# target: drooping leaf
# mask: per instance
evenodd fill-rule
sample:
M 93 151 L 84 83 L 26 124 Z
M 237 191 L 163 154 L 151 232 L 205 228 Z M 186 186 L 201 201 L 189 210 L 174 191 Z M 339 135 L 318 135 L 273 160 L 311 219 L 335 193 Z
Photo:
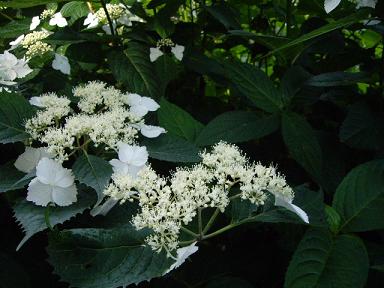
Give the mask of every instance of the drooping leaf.
M 323 87 L 344 86 L 353 85 L 360 82 L 365 83 L 369 80 L 369 74 L 361 72 L 356 73 L 346 72 L 329 72 L 331 73 L 326 73 L 313 76 L 306 82 L 306 86 L 307 85 L 318 87 Z
M 108 54 L 108 62 L 113 73 L 116 79 L 124 84 L 130 92 L 139 94 L 143 96 L 149 96 L 153 98 L 158 98 L 160 88 L 158 80 L 155 73 L 153 73 L 153 67 L 149 59 L 149 51 L 147 47 L 142 44 L 130 41 L 125 52 L 116 50 L 112 51 Z
M 71 25 L 78 19 L 85 16 L 89 13 L 89 9 L 86 3 L 87 2 L 77 1 L 71 1 L 71 2 L 64 4 L 60 11 L 64 18 L 65 17 L 70 17 L 70 20 L 68 21 L 69 25 Z
M 315 134 L 309 123 L 301 116 L 292 112 L 287 112 L 282 114 L 282 133 L 284 141 L 292 157 L 309 173 L 318 181 L 321 179 L 322 169 L 322 151 Z
M 337 189 L 333 201 L 333 208 L 338 212 L 341 217 L 341 229 L 345 231 L 350 231 L 355 232 L 375 230 L 384 228 L 384 218 L 382 217 L 384 209 L 384 160 L 376 160 L 358 166 L 351 171 L 343 180 Z
M 112 173 L 112 167 L 107 161 L 103 159 L 93 155 L 85 154 L 78 158 L 74 164 L 72 168 L 74 174 L 76 178 L 79 182 L 84 184 L 92 188 L 96 191 L 98 199 L 96 205 L 100 203 L 104 197 L 103 192 L 110 180 Z
M 150 157 L 156 159 L 171 162 L 197 162 L 201 160 L 199 156 L 199 149 L 193 144 L 181 138 L 174 136 L 165 134 L 158 137 L 154 139 L 147 139 L 142 143 L 147 147 Z
M 196 142 L 197 146 L 205 146 L 212 145 L 222 140 L 231 143 L 236 143 L 248 141 L 254 139 L 258 139 L 270 134 L 277 130 L 279 126 L 279 118 L 275 115 L 264 117 L 259 116 L 256 112 L 234 111 L 230 112 L 227 112 L 218 116 L 208 123 L 197 137 Z
M 172 258 L 167 258 L 165 252 L 158 253 L 154 251 L 148 246 L 144 244 L 143 239 L 147 234 L 141 231 L 137 231 L 132 227 L 125 227 L 120 229 L 98 229 L 94 228 L 82 229 L 74 229 L 65 231 L 56 236 L 50 237 L 50 242 L 48 247 L 49 261 L 54 268 L 54 273 L 59 275 L 62 281 L 70 283 L 72 287 L 93 288 L 110 288 L 125 287 L 131 284 L 136 284 L 157 277 L 162 276 L 174 261 Z
M 194 142 L 197 136 L 203 128 L 203 124 L 195 119 L 187 112 L 174 104 L 171 103 L 164 98 L 162 98 L 160 102 L 160 108 L 158 111 L 158 117 L 160 126 L 166 129 L 168 133 L 182 138 L 190 142 Z
M 350 107 L 347 117 L 341 126 L 339 136 L 341 141 L 354 148 L 372 150 L 378 150 L 384 148 L 384 117 L 378 113 L 374 112 L 364 103 L 356 103 Z
M 19 189 L 24 188 L 30 181 L 34 176 L 33 174 L 26 174 L 17 170 L 14 166 L 13 163 L 8 163 L 0 167 L 0 193 Z
M 268 112 L 276 112 L 282 109 L 284 105 L 281 93 L 274 85 L 274 83 L 267 77 L 268 76 L 253 65 L 237 62 L 231 62 L 224 64 L 227 70 L 229 79 L 237 89 L 251 101 L 255 106 Z
M 322 287 L 353 288 L 363 288 L 367 278 L 369 266 L 369 259 L 363 242 L 355 236 L 347 235 L 334 236 L 325 229 L 311 228 L 305 234 L 294 254 L 287 271 L 285 279 L 285 288 L 317 288 Z
M 22 141 L 29 138 L 28 134 L 25 132 L 24 125 L 25 121 L 30 118 L 34 115 L 35 110 L 29 103 L 25 98 L 18 94 L 5 92 L 0 92 L 0 143 L 6 144 L 7 143 L 12 143 Z
M 19 250 L 25 242 L 37 233 L 44 230 L 48 228 L 45 219 L 45 212 L 47 208 L 35 205 L 31 202 L 25 200 L 21 200 L 13 206 L 14 214 L 16 219 L 25 233 L 25 235 L 15 250 Z M 64 207 L 54 207 L 50 208 L 50 212 L 49 219 L 51 225 L 61 224 L 75 216 L 91 206 L 94 202 L 94 198 L 89 196 L 85 193 L 83 193 L 78 196 L 78 201 L 70 206 Z

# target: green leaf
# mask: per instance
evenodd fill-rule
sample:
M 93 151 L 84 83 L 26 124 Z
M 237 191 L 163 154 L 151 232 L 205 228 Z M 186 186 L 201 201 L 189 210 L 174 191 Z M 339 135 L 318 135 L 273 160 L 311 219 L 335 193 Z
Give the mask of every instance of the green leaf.
M 287 112 L 282 114 L 282 133 L 284 141 L 292 157 L 310 174 L 318 181 L 321 179 L 322 169 L 322 153 L 320 145 L 312 128 L 308 122 L 301 116 L 292 112 Z
M 143 96 L 149 96 L 153 98 L 158 98 L 160 86 L 158 80 L 153 71 L 153 67 L 149 59 L 149 52 L 147 47 L 136 42 L 130 41 L 125 51 L 111 51 L 108 55 L 108 62 L 113 73 L 117 81 L 119 81 L 126 85 L 129 91 L 133 93 L 137 93 Z
M 215 18 L 220 22 L 228 29 L 233 28 L 233 29 L 237 29 L 241 28 L 241 24 L 239 20 L 239 13 L 232 7 L 228 4 L 224 2 L 220 4 L 210 6 L 206 6 L 205 9 Z
M 251 101 L 255 106 L 268 112 L 276 112 L 282 109 L 284 105 L 281 93 L 274 85 L 274 83 L 267 77 L 268 76 L 253 65 L 237 62 L 225 63 L 229 79 L 237 89 Z
M 341 222 L 341 217 L 333 207 L 327 205 L 325 206 L 326 218 L 329 225 L 329 229 L 334 233 L 337 233 L 339 230 Z
M 350 107 L 348 114 L 346 118 L 341 126 L 339 136 L 341 141 L 348 144 L 351 147 L 359 149 L 378 150 L 384 146 L 384 117 L 381 115 L 374 112 L 364 103 L 356 103 Z
M 13 163 L 8 163 L 0 167 L 0 193 L 24 188 L 30 181 L 34 176 L 33 174 L 26 174 L 19 171 L 14 167 L 14 163 L 12 162 Z
M 158 137 L 154 139 L 147 139 L 143 141 L 143 145 L 147 147 L 150 157 L 156 159 L 171 162 L 198 162 L 201 160 L 199 156 L 199 150 L 196 146 L 189 142 L 181 138 L 174 136 L 165 134 Z
M 60 11 L 64 18 L 65 17 L 70 17 L 69 24 L 70 25 L 71 25 L 78 19 L 82 17 L 86 17 L 89 12 L 89 9 L 86 3 L 81 1 L 71 1 L 71 2 L 64 4 Z
M 196 120 L 187 112 L 174 104 L 171 103 L 164 98 L 162 98 L 160 102 L 160 109 L 158 110 L 158 114 L 159 124 L 166 129 L 168 133 L 178 136 L 190 142 L 194 142 L 194 141 L 204 126 L 200 122 Z
M 144 244 L 143 239 L 147 234 L 141 231 L 137 231 L 132 227 L 125 227 L 120 229 L 96 229 L 92 228 L 84 229 L 74 229 L 65 231 L 54 237 L 50 237 L 50 242 L 47 249 L 49 256 L 48 260 L 54 267 L 54 273 L 59 275 L 62 281 L 70 283 L 71 287 L 94 288 L 106 288 L 125 287 L 131 284 L 136 284 L 153 278 L 162 276 L 170 266 L 174 260 L 166 257 L 166 253 L 163 251 L 159 253 L 152 251 L 150 247 Z
M 342 221 L 341 230 L 355 232 L 375 230 L 384 228 L 384 219 L 383 215 L 384 207 L 384 160 L 376 160 L 358 166 L 351 171 L 343 180 L 337 189 L 333 201 L 333 208 L 340 214 Z
M 25 235 L 15 250 L 19 250 L 25 242 L 37 233 L 44 230 L 48 228 L 45 219 L 45 215 L 46 207 L 38 206 L 31 202 L 24 200 L 22 200 L 15 204 L 13 208 L 15 217 L 17 221 L 21 226 L 25 234 Z M 94 198 L 84 193 L 78 195 L 78 201 L 70 206 L 64 207 L 54 207 L 50 208 L 49 222 L 52 226 L 63 223 L 68 220 L 80 213 L 84 212 L 84 210 L 90 207 L 94 201 Z
M 161 87 L 159 95 L 161 96 L 165 96 L 166 89 L 168 85 L 172 80 L 176 79 L 181 70 L 181 68 L 171 56 L 164 54 L 156 60 L 155 65 L 156 73 L 160 82 L 159 86 L 160 85 Z
M 34 109 L 25 98 L 18 94 L 4 92 L 0 92 L 0 143 L 4 144 L 8 143 L 12 143 L 22 141 L 29 138 L 29 135 L 25 132 L 24 127 L 25 121 L 33 116 L 35 111 Z
M 197 137 L 196 142 L 197 146 L 207 146 L 212 145 L 222 140 L 231 143 L 236 143 L 248 141 L 254 139 L 258 139 L 270 134 L 277 130 L 279 126 L 279 118 L 275 115 L 264 117 L 259 116 L 256 112 L 234 111 L 230 112 L 227 112 L 218 116 L 208 123 Z
M 331 72 L 317 75 L 310 78 L 305 84 L 311 86 L 319 87 L 323 87 L 344 86 L 353 85 L 357 83 L 366 83 L 370 78 L 369 74 L 362 72 L 355 73 L 347 72 Z
M 111 176 L 113 172 L 112 167 L 108 162 L 103 159 L 93 155 L 85 154 L 78 158 L 75 162 L 72 168 L 74 174 L 76 178 L 79 182 L 84 184 L 92 188 L 96 191 L 98 199 L 96 205 L 100 203 L 104 197 L 103 191 L 107 186 L 110 180 Z
M 27 18 L 25 19 L 12 21 L 5 25 L 1 27 L 0 28 L 0 34 L 2 38 L 15 38 L 30 31 L 30 29 L 31 19 Z
M 325 25 L 308 33 L 301 36 L 287 43 L 268 53 L 266 56 L 268 56 L 277 52 L 299 45 L 323 35 L 338 29 L 344 28 L 352 24 L 359 22 L 367 17 L 366 11 L 361 11 L 338 20 Z
M 326 287 L 349 288 L 363 288 L 367 278 L 369 266 L 369 259 L 363 242 L 358 238 L 354 236 L 348 235 L 333 236 L 329 231 L 321 229 L 309 229 L 304 236 L 295 252 L 287 270 L 284 288 L 315 288 Z

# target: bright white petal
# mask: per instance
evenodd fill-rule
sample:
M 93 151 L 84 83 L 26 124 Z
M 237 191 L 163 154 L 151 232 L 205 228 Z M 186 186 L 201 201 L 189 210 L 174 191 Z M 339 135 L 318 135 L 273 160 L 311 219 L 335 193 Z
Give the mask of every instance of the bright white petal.
M 102 215 L 105 216 L 118 202 L 119 201 L 112 198 L 107 199 L 102 205 L 94 207 L 90 212 L 90 214 L 94 217 L 98 215 Z
M 44 107 L 46 107 L 42 104 L 41 99 L 41 97 L 38 97 L 34 96 L 36 97 L 31 97 L 29 101 L 30 104 L 35 106 L 43 108 Z
M 66 20 L 59 11 L 58 13 L 54 14 L 52 18 L 50 19 L 49 24 L 49 25 L 53 26 L 57 25 L 59 27 L 64 27 L 68 25 L 67 21 Z
M 177 60 L 178 59 L 180 62 L 183 58 L 183 55 L 185 48 L 184 46 L 179 45 L 175 45 L 175 46 L 171 48 L 171 52 L 173 53 Z
M 190 255 L 194 254 L 197 250 L 198 252 L 198 246 L 194 246 L 196 245 L 196 242 L 195 242 L 191 244 L 191 245 L 177 249 L 177 259 L 175 263 L 171 265 L 171 267 L 163 274 L 166 274 L 182 265 Z
M 87 16 L 87 17 L 84 21 L 84 26 L 87 26 L 88 29 L 97 27 L 99 23 L 98 24 L 98 20 L 97 18 L 93 13 L 89 13 Z
M 124 143 L 120 145 L 119 150 L 118 157 L 119 155 L 119 160 L 130 165 L 137 166 L 143 166 L 148 160 L 148 154 L 147 150 L 145 146 L 140 147 L 140 146 L 124 144 Z
M 55 58 L 52 63 L 52 67 L 53 69 L 61 71 L 63 74 L 70 75 L 70 65 L 68 59 L 68 58 L 63 55 L 62 55 L 55 53 Z
M 60 163 L 59 163 L 54 160 L 44 157 L 39 162 L 36 168 L 36 175 L 40 182 L 64 188 L 71 186 L 74 182 L 74 177 L 72 174 L 71 170 L 62 167 Z
M 75 184 L 71 185 L 71 186 L 64 188 L 56 186 L 53 187 L 52 194 L 52 198 L 53 202 L 60 206 L 68 206 L 77 201 L 77 189 Z
M 156 47 L 156 48 L 151 47 L 150 50 L 150 61 L 152 62 L 156 61 L 159 57 L 163 55 L 163 53 L 160 49 Z
M 128 174 L 128 164 L 121 161 L 117 159 L 113 159 L 108 162 L 111 164 L 114 173 L 123 174 Z
M 26 147 L 25 152 L 20 155 L 19 156 L 15 162 L 14 165 L 18 170 L 23 172 L 25 173 L 29 173 L 34 169 L 35 169 L 37 165 L 41 158 L 40 159 L 41 154 L 39 149 L 30 147 Z
M 157 126 L 148 125 L 142 124 L 141 127 L 140 131 L 142 135 L 148 138 L 155 138 L 159 136 L 160 134 L 165 133 L 166 133 L 166 130 L 164 128 Z
M 152 99 L 148 97 L 141 97 L 141 103 L 139 103 L 143 106 L 145 106 L 148 111 L 155 111 L 160 108 L 160 106 L 157 102 Z
M 43 206 L 47 206 L 50 202 L 53 202 L 52 197 L 52 186 L 40 182 L 36 177 L 29 183 L 27 197 L 26 199 L 33 202 L 37 205 Z
M 141 99 L 142 97 L 138 94 L 134 93 L 130 93 L 125 95 L 125 103 L 129 105 L 130 106 L 137 106 L 141 104 Z
M 340 4 L 341 0 L 325 0 L 324 3 L 324 8 L 326 12 L 326 13 L 330 13 L 332 11 Z
M 17 77 L 20 78 L 22 78 L 26 76 L 33 71 L 28 65 L 26 60 L 24 58 L 22 59 L 18 59 L 18 61 L 14 68 L 15 72 L 17 73 Z
M 137 117 L 141 118 L 145 116 L 149 111 L 148 110 L 145 106 L 139 105 L 137 106 L 131 106 L 130 111 L 131 113 Z
M 275 206 L 279 206 L 283 207 L 299 216 L 305 223 L 309 223 L 309 219 L 308 216 L 304 210 L 303 210 L 299 207 L 291 203 L 291 201 L 286 201 L 288 200 L 281 198 L 283 197 L 275 196 Z
M 8 50 L 12 50 L 18 47 L 23 39 L 24 39 L 25 35 L 23 34 L 21 35 L 13 41 L 9 42 L 9 43 L 11 46 L 12 47 Z
M 30 25 L 30 29 L 31 31 L 36 29 L 37 27 L 37 25 L 38 27 L 40 23 L 40 19 L 39 16 L 34 16 L 32 19 L 32 21 Z
M 122 15 L 119 19 L 118 17 L 117 22 L 121 24 L 129 27 L 132 26 L 132 23 L 128 14 L 126 14 Z

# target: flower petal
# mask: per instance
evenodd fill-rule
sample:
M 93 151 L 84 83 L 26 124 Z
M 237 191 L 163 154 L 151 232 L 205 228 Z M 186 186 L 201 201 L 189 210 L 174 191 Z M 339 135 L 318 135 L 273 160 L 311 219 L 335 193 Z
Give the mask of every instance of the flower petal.
M 332 11 L 340 4 L 341 0 L 325 0 L 324 3 L 324 8 L 326 12 L 326 13 L 330 13 Z
M 15 162 L 14 165 L 17 169 L 25 173 L 29 173 L 34 169 L 35 169 L 37 165 L 41 158 L 45 157 L 50 158 L 51 156 L 47 153 L 45 148 L 41 148 L 26 147 L 25 152 L 20 155 L 19 156 Z
M 195 242 L 191 244 L 191 245 L 177 249 L 177 258 L 175 263 L 170 266 L 170 268 L 162 275 L 166 274 L 182 265 L 190 255 L 194 254 L 197 250 L 198 252 L 198 246 L 194 246 L 196 245 L 196 242 Z
M 119 148 L 119 154 L 118 152 L 119 160 L 133 166 L 144 166 L 148 159 L 148 153 L 146 147 L 142 147 L 134 145 L 130 145 L 122 143 Z
M 37 205 L 43 206 L 47 206 L 50 202 L 54 202 L 52 200 L 52 186 L 40 182 L 36 176 L 29 184 L 28 189 L 27 200 L 33 202 Z
M 36 29 L 37 27 L 37 25 L 38 27 L 40 23 L 40 19 L 39 16 L 34 16 L 32 19 L 32 21 L 30 25 L 30 29 L 31 31 Z
M 183 58 L 183 55 L 185 48 L 184 46 L 179 45 L 175 45 L 175 46 L 171 48 L 171 52 L 173 53 L 177 60 L 178 59 L 180 62 Z
M 39 162 L 36 168 L 36 174 L 38 179 L 43 183 L 61 187 L 66 188 L 74 184 L 74 177 L 72 174 L 71 170 L 62 167 L 60 163 L 59 163 L 54 160 L 47 158 L 42 158 Z
M 287 200 L 281 197 L 277 196 L 275 196 L 275 206 L 279 206 L 283 207 L 299 216 L 305 223 L 309 223 L 309 218 L 305 211 L 303 210 L 299 207 L 291 203 L 291 201 L 287 201 Z
M 159 57 L 163 55 L 163 53 L 160 49 L 156 47 L 156 48 L 151 47 L 150 50 L 150 61 L 152 62 L 156 61 Z
M 166 130 L 164 128 L 157 126 L 148 125 L 142 124 L 141 127 L 140 131 L 142 135 L 148 138 L 155 138 L 159 136 L 160 134 L 165 133 L 166 133 Z
M 52 63 L 52 67 L 53 69 L 61 71 L 63 74 L 70 75 L 70 65 L 67 57 L 66 56 L 55 53 L 55 58 Z
M 52 198 L 53 202 L 60 206 L 68 206 L 73 203 L 77 202 L 77 189 L 75 184 L 65 188 L 54 186 L 52 192 Z
M 33 96 L 35 97 L 31 97 L 29 100 L 29 103 L 32 105 L 43 108 L 44 107 L 46 107 L 42 104 L 41 99 L 41 97 L 39 97 Z
M 155 111 L 160 108 L 160 105 L 155 101 L 151 98 L 147 97 L 143 96 L 145 97 L 141 97 L 141 105 L 145 107 L 149 111 Z

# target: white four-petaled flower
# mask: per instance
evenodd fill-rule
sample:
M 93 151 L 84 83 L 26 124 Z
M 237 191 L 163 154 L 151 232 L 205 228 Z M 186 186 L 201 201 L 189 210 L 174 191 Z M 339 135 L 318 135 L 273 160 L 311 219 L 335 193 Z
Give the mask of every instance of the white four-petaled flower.
M 67 57 L 66 56 L 55 53 L 55 58 L 52 63 L 52 68 L 56 70 L 58 70 L 64 74 L 69 75 L 70 75 L 70 65 Z
M 120 143 L 119 147 L 118 158 L 120 159 L 113 159 L 109 162 L 113 167 L 114 172 L 122 174 L 128 174 L 135 177 L 139 171 L 143 168 L 148 160 L 148 153 L 146 147 L 144 146 L 129 145 L 124 143 Z
M 171 51 L 172 53 L 175 57 L 177 59 L 180 61 L 183 59 L 183 56 L 185 48 L 184 46 L 176 44 L 175 46 L 171 47 Z M 153 62 L 157 60 L 158 58 L 164 54 L 161 50 L 160 47 L 151 47 L 150 50 L 150 61 Z
M 13 81 L 17 78 L 22 78 L 34 71 L 28 67 L 27 61 L 23 58 L 18 60 L 15 55 L 7 51 L 2 54 L 0 54 L 0 84 L 8 85 L 12 85 L 17 84 Z
M 74 177 L 71 170 L 62 167 L 60 163 L 48 158 L 42 158 L 39 162 L 36 168 L 36 177 L 29 184 L 28 189 L 27 200 L 33 202 L 37 205 L 46 206 L 51 203 L 61 206 L 67 206 L 77 201 L 77 190 L 74 181 Z
M 177 255 L 176 262 L 171 265 L 170 268 L 163 274 L 166 274 L 182 265 L 190 255 L 194 254 L 197 250 L 198 252 L 198 246 L 194 246 L 196 245 L 196 242 L 195 242 L 188 246 L 187 246 L 177 249 Z
M 97 17 L 92 13 L 89 13 L 84 21 L 83 25 L 90 29 L 90 28 L 94 28 L 98 26 L 99 22 Z
M 67 21 L 62 15 L 60 12 L 56 13 L 55 13 L 51 19 L 50 18 L 49 25 L 53 26 L 64 27 L 68 25 Z
M 131 107 L 130 111 L 134 114 L 139 117 L 143 117 L 144 116 L 150 111 L 156 111 L 160 107 L 158 103 L 157 103 L 152 99 L 148 97 L 142 96 L 139 95 L 134 93 L 130 93 L 130 94 L 125 95 L 125 102 Z

